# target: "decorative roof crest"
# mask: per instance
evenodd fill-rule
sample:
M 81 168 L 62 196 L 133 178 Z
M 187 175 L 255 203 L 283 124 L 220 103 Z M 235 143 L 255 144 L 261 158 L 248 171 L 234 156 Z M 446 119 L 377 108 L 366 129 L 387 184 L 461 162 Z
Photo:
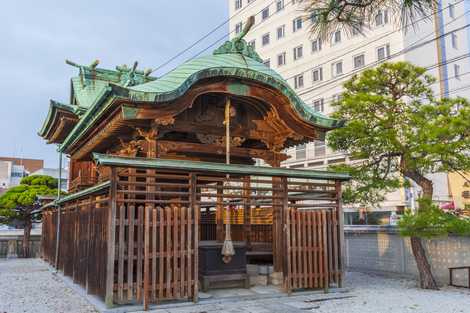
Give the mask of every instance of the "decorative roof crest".
M 140 75 L 146 77 L 151 73 L 151 69 L 147 69 L 143 71 L 141 71 L 137 70 L 138 63 L 139 62 L 135 61 L 132 67 L 129 67 L 125 64 L 124 64 L 120 66 L 116 66 L 116 70 L 120 73 L 120 83 L 125 87 L 129 87 L 144 82 L 140 79 L 137 79 L 137 75 Z
M 81 65 L 70 60 L 66 59 L 65 62 L 66 64 L 79 68 L 80 72 L 80 79 L 82 86 L 86 84 L 87 81 L 85 75 L 85 70 L 94 71 L 99 64 L 101 62 L 97 59 L 95 60 L 89 65 Z
M 259 55 L 256 52 L 251 45 L 248 45 L 246 41 L 243 39 L 252 27 L 254 24 L 255 20 L 254 16 L 250 16 L 248 19 L 246 24 L 241 33 L 236 37 L 231 40 L 227 41 L 213 52 L 214 55 L 223 54 L 233 54 L 237 53 L 242 55 L 256 60 L 261 63 L 263 62 Z

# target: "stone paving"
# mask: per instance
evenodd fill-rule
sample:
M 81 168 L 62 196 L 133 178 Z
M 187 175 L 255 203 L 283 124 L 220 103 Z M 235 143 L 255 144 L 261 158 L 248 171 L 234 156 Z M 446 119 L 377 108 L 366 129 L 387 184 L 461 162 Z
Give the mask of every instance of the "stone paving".
M 161 307 L 149 312 L 158 313 L 204 313 L 221 312 L 236 313 L 240 312 L 249 313 L 298 313 L 303 312 L 328 313 L 470 313 L 470 290 L 445 287 L 438 291 L 430 291 L 418 289 L 415 281 L 404 279 L 394 279 L 359 273 L 348 273 L 346 280 L 346 292 L 340 292 L 325 294 L 321 292 L 304 294 L 298 294 L 288 297 L 267 287 L 259 287 L 248 290 L 243 289 L 228 291 L 212 291 L 212 297 L 202 300 L 197 304 L 187 303 Z M 89 313 L 98 311 L 79 292 L 61 277 L 52 273 L 43 261 L 36 259 L 22 259 L 10 260 L 0 259 L 0 313 L 35 312 L 41 313 L 70 312 Z M 113 311 L 121 313 L 127 310 L 122 308 Z

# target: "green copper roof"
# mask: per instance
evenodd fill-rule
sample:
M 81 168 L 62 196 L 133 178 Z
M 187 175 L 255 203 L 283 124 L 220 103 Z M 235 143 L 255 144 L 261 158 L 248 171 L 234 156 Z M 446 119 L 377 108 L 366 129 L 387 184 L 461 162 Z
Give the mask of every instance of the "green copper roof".
M 83 113 L 85 109 L 80 107 L 70 105 L 58 102 L 59 101 L 50 100 L 50 102 L 48 114 L 39 132 L 38 133 L 39 136 L 45 136 L 49 131 L 53 121 L 54 120 L 58 110 L 62 110 L 78 116 L 82 114 L 84 114 Z
M 103 191 L 104 190 L 110 186 L 110 181 L 106 181 L 88 188 L 75 193 L 70 194 L 66 196 L 65 196 L 59 200 L 54 201 L 54 204 L 60 204 L 73 200 L 92 194 Z
M 80 137 L 106 110 L 115 98 L 127 98 L 133 101 L 146 102 L 168 102 L 180 97 L 199 81 L 208 78 L 222 77 L 250 80 L 270 86 L 285 95 L 290 101 L 293 108 L 304 121 L 324 129 L 330 129 L 341 127 L 343 122 L 326 116 L 316 111 L 301 100 L 288 84 L 277 72 L 263 64 L 261 58 L 240 36 L 230 41 L 225 42 L 222 46 L 215 50 L 213 54 L 196 58 L 185 63 L 160 78 L 156 79 L 148 76 L 147 72 L 141 72 L 135 71 L 136 63 L 133 69 L 126 67 L 118 67 L 116 71 L 99 69 L 94 66 L 85 66 L 73 65 L 80 68 L 80 76 L 72 79 L 73 96 L 79 105 L 88 108 L 87 112 L 81 118 L 79 122 L 64 141 L 59 150 L 63 151 Z M 240 88 L 233 88 L 234 92 L 242 92 Z
M 115 166 L 143 168 L 162 169 L 189 171 L 200 171 L 224 174 L 253 175 L 256 176 L 269 176 L 313 179 L 336 180 L 349 180 L 350 176 L 347 174 L 333 172 L 312 170 L 304 170 L 266 167 L 247 165 L 237 165 L 233 164 L 229 165 L 221 163 L 204 162 L 184 160 L 175 160 L 159 159 L 139 158 L 121 157 L 109 155 L 94 153 L 93 156 L 97 164 L 104 166 Z
M 322 128 L 336 128 L 342 125 L 341 121 L 336 120 L 314 111 L 309 105 L 305 104 L 289 86 L 287 82 L 276 72 L 254 58 L 249 57 L 241 53 L 235 53 L 231 50 L 224 54 L 221 54 L 220 47 L 214 55 L 210 55 L 201 57 L 188 61 L 162 77 L 154 81 L 134 86 L 129 88 L 129 98 L 139 101 L 158 102 L 170 101 L 182 96 L 193 85 L 202 79 L 216 77 L 232 77 L 252 80 L 266 84 L 282 92 L 291 102 L 294 108 L 301 117 L 306 121 Z M 245 45 L 244 39 L 240 41 Z

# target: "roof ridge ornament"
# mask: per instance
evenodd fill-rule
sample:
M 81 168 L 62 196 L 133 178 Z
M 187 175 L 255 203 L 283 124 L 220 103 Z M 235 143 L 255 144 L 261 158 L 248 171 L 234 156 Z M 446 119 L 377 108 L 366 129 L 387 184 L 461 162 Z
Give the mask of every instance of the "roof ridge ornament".
M 213 55 L 228 54 L 240 54 L 246 57 L 251 58 L 261 63 L 264 62 L 251 45 L 248 45 L 244 38 L 253 26 L 255 22 L 255 16 L 250 16 L 247 21 L 245 26 L 240 34 L 231 40 L 226 41 L 223 45 L 216 49 L 213 53 Z
M 150 69 L 146 69 L 143 71 L 137 70 L 138 63 L 139 62 L 135 61 L 132 67 L 129 67 L 125 64 L 118 66 L 115 67 L 116 69 L 120 74 L 120 79 L 122 86 L 127 87 L 133 86 L 139 83 L 136 80 L 136 74 L 142 75 L 147 78 L 150 74 L 152 70 Z
M 94 71 L 99 64 L 101 62 L 97 59 L 96 59 L 89 65 L 81 65 L 70 60 L 66 59 L 65 62 L 66 64 L 79 68 L 79 73 L 80 79 L 82 86 L 84 86 L 86 82 L 85 74 L 85 70 L 87 70 Z

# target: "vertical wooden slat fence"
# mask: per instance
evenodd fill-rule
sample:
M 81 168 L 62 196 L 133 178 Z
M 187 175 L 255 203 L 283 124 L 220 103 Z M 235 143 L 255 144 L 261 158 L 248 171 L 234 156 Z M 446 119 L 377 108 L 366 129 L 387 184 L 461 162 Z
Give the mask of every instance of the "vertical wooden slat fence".
M 78 196 L 62 204 L 61 211 L 59 269 L 91 293 L 103 297 L 108 305 L 119 304 L 143 304 L 147 308 L 150 303 L 160 303 L 168 300 L 183 299 L 198 301 L 198 240 L 222 240 L 224 236 L 224 223 L 232 223 L 232 240 L 248 242 L 254 250 L 260 243 L 283 252 L 281 268 L 284 275 L 284 286 L 287 291 L 308 288 L 315 289 L 341 285 L 342 279 L 341 222 L 341 192 L 338 182 L 297 178 L 243 175 L 232 175 L 229 179 L 222 173 L 187 172 L 179 170 L 151 170 L 144 168 L 131 168 L 111 167 L 109 188 L 98 193 Z M 54 264 L 57 215 L 56 208 L 44 211 L 42 251 L 45 260 Z M 281 218 L 282 226 L 277 231 L 282 233 L 283 240 L 274 244 L 276 232 L 272 232 L 274 218 Z M 280 217 L 276 217 L 275 212 L 282 213 Z
M 190 176 L 186 174 L 158 174 L 153 171 L 121 170 L 118 178 L 116 199 L 118 211 L 116 218 L 116 247 L 115 252 L 117 269 L 116 274 L 117 283 L 114 283 L 115 303 L 142 303 L 146 306 L 150 303 L 159 303 L 166 300 L 179 299 L 193 299 L 197 293 L 197 250 L 199 213 L 191 203 L 190 190 Z
M 58 269 L 63 271 L 64 275 L 69 276 L 77 283 L 83 286 L 89 293 L 104 297 L 106 288 L 107 232 L 107 218 L 109 206 L 109 199 L 107 195 L 97 194 L 73 200 L 61 206 L 61 223 L 60 228 Z M 43 230 L 42 251 L 43 259 L 52 264 L 55 263 L 57 217 L 58 212 L 56 206 L 43 211 Z
M 339 202 L 336 184 L 328 183 L 291 181 L 285 184 L 286 200 L 285 220 L 286 234 L 287 260 L 284 272 L 285 276 L 285 288 L 289 291 L 306 288 L 317 289 L 322 288 L 326 290 L 333 285 L 339 286 L 342 282 L 341 253 L 341 244 L 338 238 L 341 231 L 338 221 L 338 206 Z

